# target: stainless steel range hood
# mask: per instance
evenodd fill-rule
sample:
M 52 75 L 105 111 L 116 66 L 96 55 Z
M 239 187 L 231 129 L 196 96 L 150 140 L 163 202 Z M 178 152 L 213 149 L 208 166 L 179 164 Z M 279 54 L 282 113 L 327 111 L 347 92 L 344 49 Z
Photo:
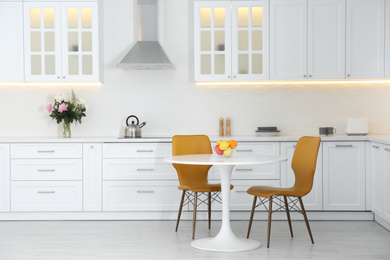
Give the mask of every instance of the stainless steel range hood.
M 165 53 L 158 40 L 158 21 L 159 23 L 158 14 L 159 11 L 158 6 L 158 0 L 137 0 L 137 37 L 138 41 L 134 45 L 128 53 L 117 66 L 125 69 L 134 70 L 169 70 L 176 69 L 176 67 L 169 59 Z

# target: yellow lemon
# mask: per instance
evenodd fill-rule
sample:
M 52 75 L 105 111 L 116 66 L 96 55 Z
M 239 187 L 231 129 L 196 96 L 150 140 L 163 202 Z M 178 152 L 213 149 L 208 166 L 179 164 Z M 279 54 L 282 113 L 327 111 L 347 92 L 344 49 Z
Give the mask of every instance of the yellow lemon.
M 226 143 L 226 140 L 224 139 L 219 139 L 216 143 L 216 145 L 220 145 L 221 142 L 225 141 Z
M 224 150 L 225 150 L 229 147 L 229 143 L 225 140 L 225 141 L 220 142 L 219 147 L 219 149 Z

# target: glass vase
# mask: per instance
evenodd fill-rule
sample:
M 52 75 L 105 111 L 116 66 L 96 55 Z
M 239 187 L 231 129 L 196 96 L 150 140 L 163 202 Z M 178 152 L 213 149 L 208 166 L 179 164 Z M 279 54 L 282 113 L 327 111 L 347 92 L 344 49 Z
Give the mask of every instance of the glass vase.
M 70 138 L 71 136 L 71 123 L 63 123 L 63 137 L 66 138 Z

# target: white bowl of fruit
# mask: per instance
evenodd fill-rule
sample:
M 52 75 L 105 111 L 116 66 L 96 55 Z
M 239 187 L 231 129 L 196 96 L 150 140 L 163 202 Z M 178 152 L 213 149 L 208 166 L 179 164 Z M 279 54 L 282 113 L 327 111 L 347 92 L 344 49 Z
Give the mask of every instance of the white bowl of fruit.
M 237 141 L 236 141 L 232 139 L 228 141 L 224 139 L 221 139 L 217 141 L 215 146 L 214 149 L 217 155 L 224 155 L 222 156 L 228 157 L 232 156 L 233 152 L 233 148 L 234 150 L 237 146 Z

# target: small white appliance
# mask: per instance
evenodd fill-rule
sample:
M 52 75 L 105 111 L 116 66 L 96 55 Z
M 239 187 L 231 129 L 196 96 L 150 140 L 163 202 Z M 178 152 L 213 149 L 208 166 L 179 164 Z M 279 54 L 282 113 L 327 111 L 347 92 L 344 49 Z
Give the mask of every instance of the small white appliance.
M 368 122 L 367 118 L 348 118 L 346 122 L 346 130 L 345 130 L 348 135 L 364 135 L 368 134 Z

